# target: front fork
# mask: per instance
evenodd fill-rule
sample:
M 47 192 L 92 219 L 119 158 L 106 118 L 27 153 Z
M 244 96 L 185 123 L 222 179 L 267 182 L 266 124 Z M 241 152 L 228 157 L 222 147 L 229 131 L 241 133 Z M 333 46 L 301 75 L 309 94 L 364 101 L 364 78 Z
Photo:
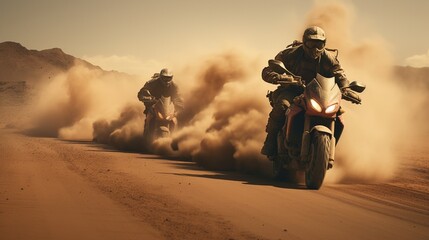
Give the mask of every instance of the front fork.
M 317 131 L 326 133 L 331 136 L 330 137 L 331 141 L 330 145 L 329 158 L 329 162 L 334 161 L 336 140 L 334 136 L 335 122 L 336 118 L 332 119 L 332 120 L 329 125 L 329 128 L 324 125 L 317 125 L 317 123 L 312 126 L 311 121 L 311 117 L 307 115 L 305 117 L 303 136 L 302 134 L 301 155 L 301 161 L 305 162 L 309 162 L 308 156 L 309 158 L 311 140 L 311 136 L 312 132 Z

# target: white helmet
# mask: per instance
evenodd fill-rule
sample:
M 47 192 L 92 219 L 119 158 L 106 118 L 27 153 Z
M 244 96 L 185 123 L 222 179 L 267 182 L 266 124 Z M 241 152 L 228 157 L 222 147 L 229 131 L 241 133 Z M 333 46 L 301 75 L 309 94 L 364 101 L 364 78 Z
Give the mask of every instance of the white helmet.
M 160 74 L 160 79 L 163 83 L 165 86 L 169 87 L 171 84 L 173 76 L 173 74 L 169 69 L 165 68 L 161 70 L 159 76 Z

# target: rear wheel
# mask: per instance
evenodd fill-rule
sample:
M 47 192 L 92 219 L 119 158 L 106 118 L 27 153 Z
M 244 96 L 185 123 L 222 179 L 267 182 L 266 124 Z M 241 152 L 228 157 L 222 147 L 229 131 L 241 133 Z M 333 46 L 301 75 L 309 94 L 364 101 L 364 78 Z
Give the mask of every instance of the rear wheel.
M 154 134 L 153 125 L 150 120 L 151 116 L 148 114 L 146 117 L 144 128 L 143 137 L 143 144 L 145 149 L 148 150 L 150 149 L 150 145 L 152 144 Z
M 285 180 L 290 183 L 297 184 L 300 182 L 300 171 L 295 169 L 287 169 L 285 175 L 286 175 Z
M 165 131 L 161 131 L 159 135 L 160 138 L 166 138 L 170 136 L 170 133 Z
M 283 180 L 285 178 L 286 174 L 286 172 L 283 165 L 283 161 L 278 157 L 275 157 L 273 160 L 273 175 L 274 179 L 279 180 Z
M 299 171 L 296 169 L 289 169 L 284 167 L 284 162 L 278 158 L 277 158 L 273 160 L 273 173 L 274 179 L 279 180 L 280 180 L 292 183 L 299 183 Z
M 279 180 L 285 180 L 287 176 L 287 171 L 284 167 L 284 163 L 283 159 L 278 156 L 282 155 L 287 154 L 287 150 L 285 148 L 283 144 L 284 143 L 284 139 L 281 131 L 277 135 L 276 141 L 277 147 L 277 156 L 271 158 L 274 158 L 270 160 L 274 161 L 273 162 L 273 173 L 274 179 Z
M 330 142 L 331 144 L 330 137 L 328 134 L 316 131 L 312 136 L 310 152 L 310 165 L 305 173 L 305 180 L 307 188 L 312 189 L 319 189 L 322 185 L 326 172 L 329 160 Z

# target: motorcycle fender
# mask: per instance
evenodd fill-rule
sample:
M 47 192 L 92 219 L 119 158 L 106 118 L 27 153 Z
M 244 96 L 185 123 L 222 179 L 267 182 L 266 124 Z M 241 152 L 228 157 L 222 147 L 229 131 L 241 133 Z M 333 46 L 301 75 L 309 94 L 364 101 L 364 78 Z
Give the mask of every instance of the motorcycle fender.
M 163 132 L 169 132 L 170 131 L 168 127 L 164 126 L 160 126 L 160 130 Z
M 308 131 L 304 131 L 302 138 L 301 151 L 301 158 L 304 163 L 307 159 L 309 151 L 310 137 L 310 133 Z
M 301 149 L 301 158 L 303 161 L 307 161 L 307 159 L 310 149 L 311 133 L 314 131 L 323 132 L 329 134 L 334 141 L 335 141 L 335 138 L 332 138 L 332 131 L 328 128 L 324 126 L 320 125 L 316 125 L 309 131 L 305 131 L 303 134 Z M 330 157 L 332 160 L 335 150 L 335 144 L 333 145 L 334 149 L 332 149 L 332 145 L 331 143 Z
M 332 132 L 331 129 L 330 129 L 325 126 L 321 125 L 317 125 L 315 126 L 310 130 L 310 134 L 314 131 L 323 132 L 329 134 L 331 136 L 332 136 Z

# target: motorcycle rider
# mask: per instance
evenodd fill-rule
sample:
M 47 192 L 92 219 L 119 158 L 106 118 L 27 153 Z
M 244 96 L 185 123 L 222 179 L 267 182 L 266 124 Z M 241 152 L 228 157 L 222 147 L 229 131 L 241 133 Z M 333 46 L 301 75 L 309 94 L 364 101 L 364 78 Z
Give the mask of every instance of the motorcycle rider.
M 337 59 L 338 50 L 325 48 L 326 38 L 324 30 L 316 26 L 311 26 L 305 30 L 302 38 L 302 42 L 295 41 L 284 50 L 276 55 L 275 60 L 281 61 L 288 70 L 296 76 L 300 76 L 303 83 L 307 84 L 318 74 L 328 78 L 335 77 L 335 80 L 344 95 L 351 95 L 359 100 L 357 94 L 346 88 L 349 84 L 346 76 Z M 302 94 L 302 88 L 297 85 L 290 85 L 284 86 L 280 85 L 277 89 L 269 94 L 270 102 L 273 108 L 269 115 L 268 122 L 266 128 L 267 136 L 261 151 L 261 153 L 269 157 L 277 155 L 277 135 L 284 125 L 286 120 L 285 113 L 295 97 Z M 297 81 L 290 75 L 277 73 L 269 66 L 262 69 L 262 79 L 266 82 L 277 85 L 279 81 L 285 81 L 290 82 Z
M 143 101 L 149 97 L 155 98 L 153 99 L 158 99 L 162 96 L 167 97 L 171 97 L 174 106 L 175 112 L 175 117 L 181 111 L 183 110 L 184 106 L 183 99 L 179 93 L 179 90 L 177 84 L 173 82 L 173 73 L 169 69 L 165 68 L 158 73 L 160 74 L 156 73 L 152 76 L 151 80 L 147 81 L 143 87 L 138 93 L 138 99 L 144 102 L 145 106 L 145 111 L 143 112 L 147 115 L 150 109 L 155 102 Z M 144 132 L 147 133 L 146 123 Z

